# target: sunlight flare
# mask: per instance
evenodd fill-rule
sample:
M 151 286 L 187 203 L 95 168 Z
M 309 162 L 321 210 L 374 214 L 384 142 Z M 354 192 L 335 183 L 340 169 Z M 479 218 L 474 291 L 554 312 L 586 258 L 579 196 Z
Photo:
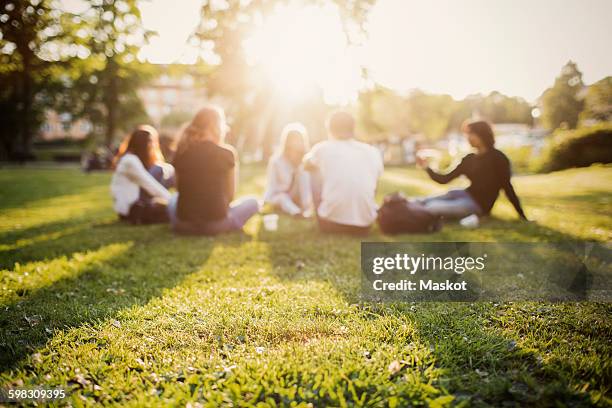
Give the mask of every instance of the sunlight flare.
M 321 90 L 327 104 L 346 104 L 356 100 L 361 81 L 359 65 L 355 60 L 354 52 L 348 46 L 346 36 L 343 30 L 337 7 L 331 5 L 323 6 L 301 6 L 295 3 L 276 7 L 270 15 L 261 19 L 255 30 L 244 40 L 243 45 L 250 64 L 263 72 L 264 77 L 272 83 L 275 90 L 286 101 L 296 101 L 307 97 L 311 94 Z

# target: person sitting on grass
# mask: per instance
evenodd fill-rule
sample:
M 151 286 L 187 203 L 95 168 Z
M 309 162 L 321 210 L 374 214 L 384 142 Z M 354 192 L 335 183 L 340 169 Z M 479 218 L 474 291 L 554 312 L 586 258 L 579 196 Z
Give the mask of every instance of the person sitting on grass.
M 165 162 L 159 146 L 159 139 L 157 131 L 153 127 L 146 125 L 142 125 L 137 128 L 123 141 L 113 162 L 114 172 L 111 183 L 111 191 L 114 203 L 114 208 L 122 220 L 126 220 L 134 224 L 148 224 L 168 222 L 167 205 L 170 195 L 168 188 L 173 185 L 174 175 L 174 168 L 169 164 Z
M 280 148 L 269 160 L 267 171 L 267 187 L 264 196 L 264 201 L 278 208 L 282 211 L 293 216 L 308 216 L 312 205 L 309 175 L 303 168 L 302 161 L 304 155 L 308 148 L 308 137 L 305 127 L 299 123 L 293 123 L 285 126 L 281 135 Z
M 457 167 L 447 174 L 439 174 L 428 167 L 426 161 L 417 155 L 417 164 L 421 167 L 425 168 L 431 179 L 438 183 L 445 184 L 462 175 L 466 176 L 472 184 L 466 189 L 453 189 L 442 195 L 425 198 L 418 201 L 431 213 L 447 218 L 461 218 L 472 215 L 481 216 L 489 214 L 499 194 L 500 189 L 503 189 L 507 197 L 514 207 L 520 218 L 525 220 L 526 217 L 516 193 L 511 183 L 511 167 L 510 162 L 506 155 L 496 148 L 494 134 L 491 126 L 486 121 L 473 121 L 464 123 L 462 130 L 469 143 L 476 151 L 465 156 Z
M 314 146 L 304 159 L 305 170 L 310 171 L 313 201 L 316 210 L 318 223 L 321 231 L 362 235 L 367 233 L 377 217 L 377 207 L 375 196 L 378 180 L 383 172 L 383 164 L 381 154 L 375 147 L 355 140 L 355 122 L 353 116 L 346 112 L 339 111 L 331 114 L 327 122 L 329 139 Z
M 174 160 L 176 172 L 178 194 L 173 196 L 169 204 L 169 212 L 172 225 L 176 233 L 195 235 L 215 235 L 220 233 L 241 230 L 244 225 L 259 209 L 258 199 L 248 197 L 232 202 L 236 189 L 238 170 L 237 154 L 234 148 L 224 143 L 224 138 L 228 128 L 223 110 L 217 107 L 209 106 L 200 110 L 185 129 L 181 137 Z

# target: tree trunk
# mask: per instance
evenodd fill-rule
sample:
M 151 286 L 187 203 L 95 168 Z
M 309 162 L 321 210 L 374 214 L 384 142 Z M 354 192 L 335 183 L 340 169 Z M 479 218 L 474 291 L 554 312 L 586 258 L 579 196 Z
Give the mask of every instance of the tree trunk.
M 24 61 L 24 69 L 22 73 L 22 94 L 21 103 L 22 105 L 20 133 L 21 133 L 20 147 L 22 155 L 27 156 L 30 150 L 30 141 L 32 138 L 31 132 L 33 96 L 32 87 L 31 68 L 28 61 Z
M 113 59 L 109 59 L 107 67 L 107 74 L 109 79 L 108 84 L 108 88 L 104 97 L 107 115 L 106 122 L 106 128 L 105 143 L 107 147 L 111 148 L 117 128 L 117 111 L 119 103 L 117 84 L 117 75 L 118 67 L 116 63 Z

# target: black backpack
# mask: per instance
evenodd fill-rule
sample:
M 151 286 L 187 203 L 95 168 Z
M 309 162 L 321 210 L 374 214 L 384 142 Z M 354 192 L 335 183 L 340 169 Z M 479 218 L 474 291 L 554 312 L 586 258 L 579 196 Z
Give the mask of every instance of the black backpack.
M 379 208 L 378 213 L 377 221 L 381 230 L 385 233 L 389 234 L 408 233 L 429 233 L 439 231 L 442 226 L 441 217 L 434 215 L 427 211 L 421 206 L 408 200 L 400 193 L 396 192 L 385 196 L 382 206 Z

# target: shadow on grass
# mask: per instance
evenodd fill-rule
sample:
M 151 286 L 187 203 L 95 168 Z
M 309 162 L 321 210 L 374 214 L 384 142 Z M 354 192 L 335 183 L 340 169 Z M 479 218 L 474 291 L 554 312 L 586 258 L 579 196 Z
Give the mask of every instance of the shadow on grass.
M 109 208 L 111 204 L 110 196 L 104 195 L 102 205 L 77 217 L 49 222 L 22 229 L 0 231 L 0 269 L 12 269 L 16 263 L 25 264 L 30 262 L 43 261 L 64 256 L 71 256 L 76 252 L 91 250 L 110 243 L 125 240 L 133 240 L 142 241 L 151 236 L 171 236 L 168 225 L 142 226 L 134 229 L 128 224 L 117 222 L 117 217 Z M 58 170 L 47 172 L 36 170 L 23 170 L 23 175 L 20 175 L 20 185 L 14 188 L 16 196 L 6 206 L 0 204 L 0 208 L 9 208 L 16 206 L 35 203 L 45 199 L 58 199 L 68 195 L 97 190 L 104 186 L 97 184 L 92 186 L 92 182 L 108 182 L 110 174 L 94 175 L 84 175 L 74 170 Z M 263 181 L 263 168 L 247 164 L 241 173 L 241 185 L 254 186 Z M 8 182 L 15 179 L 13 174 L 6 183 L 0 177 L 0 187 L 14 186 Z M 75 174 L 67 183 L 65 177 Z M 45 183 L 45 189 L 39 188 L 41 183 Z M 250 194 L 258 191 L 245 191 Z M 49 212 L 55 211 L 51 206 Z
M 107 215 L 107 211 L 100 211 L 76 218 L 41 224 L 28 228 L 0 233 L 0 269 L 12 269 L 15 263 L 22 264 L 71 255 L 76 252 L 89 250 L 119 240 L 137 238 L 138 234 L 129 230 L 128 225 L 116 222 L 114 216 L 111 220 Z M 154 228 L 159 229 L 159 225 Z
M 92 182 L 105 182 L 110 179 L 110 175 L 84 175 L 79 170 L 71 169 L 42 170 L 38 169 L 19 169 L 7 171 L 0 175 L 0 209 L 5 210 L 13 208 L 20 208 L 33 202 L 70 195 L 79 194 L 92 188 Z
M 537 224 L 488 219 L 479 230 L 465 230 L 451 224 L 438 234 L 385 236 L 376 229 L 366 238 L 321 234 L 313 223 L 281 217 L 279 232 L 268 232 L 260 228 L 259 239 L 269 244 L 269 255 L 274 274 L 281 280 L 312 282 L 323 282 L 332 286 L 349 303 L 380 309 L 380 317 L 391 312 L 413 323 L 420 343 L 429 346 L 437 367 L 442 373 L 436 384 L 454 394 L 457 402 L 484 406 L 506 404 L 517 406 L 546 404 L 556 400 L 564 404 L 589 404 L 589 395 L 575 387 L 576 383 L 591 383 L 593 388 L 605 389 L 605 374 L 597 373 L 598 368 L 584 369 L 579 375 L 575 375 L 579 362 L 544 365 L 538 352 L 518 347 L 521 327 L 531 330 L 529 318 L 512 328 L 508 336 L 500 334 L 497 305 L 482 302 L 473 304 L 459 303 L 374 304 L 361 302 L 360 241 L 405 241 L 420 242 L 435 241 L 568 242 L 576 242 L 576 237 Z M 567 325 L 568 334 L 574 327 L 574 322 Z M 550 320 L 548 328 L 553 329 L 555 324 Z M 586 324 L 594 317 L 585 316 Z M 599 310 L 599 316 L 605 315 L 605 311 Z M 599 349 L 602 358 L 607 354 Z M 606 341 L 595 339 L 600 344 Z
M 576 353 L 567 357 L 571 362 L 544 362 L 543 356 L 555 350 L 551 347 L 523 347 L 516 344 L 526 337 L 520 330 L 529 330 L 532 337 L 544 336 L 543 343 L 569 338 L 563 335 L 573 335 L 571 326 L 566 333 L 560 333 L 551 320 L 549 327 L 541 327 L 537 330 L 530 328 L 534 313 L 545 315 L 541 310 L 554 314 L 554 308 L 564 306 L 539 303 L 516 303 L 504 304 L 478 303 L 467 304 L 417 303 L 416 305 L 394 304 L 380 308 L 385 310 L 381 315 L 392 313 L 407 316 L 415 323 L 418 341 L 430 350 L 436 367 L 443 370 L 443 374 L 438 380 L 438 384 L 454 394 L 456 402 L 463 401 L 476 406 L 589 406 L 592 402 L 591 397 L 575 385 L 589 383 L 592 389 L 605 391 L 607 387 L 605 373 L 598 373 L 597 367 L 585 368 Z M 506 321 L 517 319 L 515 309 L 521 309 L 522 318 L 502 334 Z M 605 305 L 593 305 L 593 311 L 599 319 L 606 314 Z M 572 315 L 572 308 L 563 311 L 567 317 Z M 606 341 L 603 337 L 596 341 L 602 346 Z M 542 332 L 554 331 L 555 335 L 546 334 Z
M 101 226 L 102 234 L 89 229 L 76 233 L 70 240 L 71 244 L 63 248 L 62 253 L 80 252 L 72 259 L 64 260 L 60 268 L 71 270 L 71 274 L 40 288 L 18 293 L 22 296 L 5 305 L 0 320 L 0 368 L 4 371 L 14 367 L 30 353 L 42 346 L 53 336 L 54 330 L 62 330 L 110 318 L 123 309 L 147 303 L 152 298 L 160 295 L 164 289 L 176 286 L 187 276 L 202 267 L 219 241 L 212 238 L 193 238 L 175 237 L 167 230 L 167 226 L 137 227 L 115 225 Z M 230 236 L 221 240 L 223 245 L 238 245 L 245 240 L 245 236 Z M 86 250 L 96 248 L 92 252 L 81 254 Z

